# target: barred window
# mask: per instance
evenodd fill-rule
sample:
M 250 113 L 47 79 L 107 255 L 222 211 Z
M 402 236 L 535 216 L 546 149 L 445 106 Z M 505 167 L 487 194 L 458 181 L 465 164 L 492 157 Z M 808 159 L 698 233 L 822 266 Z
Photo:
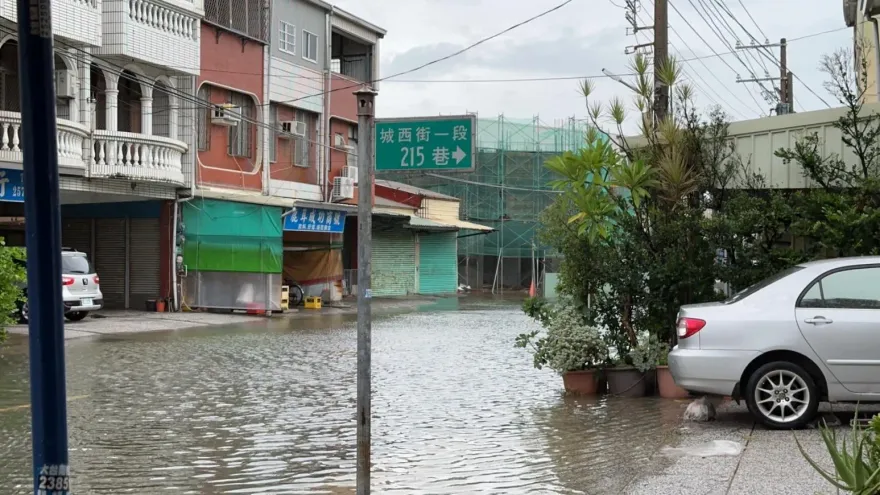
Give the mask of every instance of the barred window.
M 313 142 L 315 138 L 314 134 L 316 127 L 317 116 L 313 113 L 301 110 L 296 110 L 295 118 L 297 122 L 304 122 L 306 125 L 305 137 L 297 137 L 294 141 L 294 165 L 306 168 L 310 166 L 313 147 Z
M 254 103 L 250 96 L 235 92 L 230 92 L 230 104 L 239 109 L 241 118 L 238 124 L 229 128 L 229 137 L 228 153 L 232 156 L 251 158 L 253 153 L 254 133 L 254 126 L 253 122 L 254 114 Z
M 198 91 L 198 101 L 200 104 L 197 111 L 197 140 L 198 150 L 205 151 L 210 149 L 210 122 L 212 109 L 209 104 L 211 96 L 210 87 L 207 85 L 202 85 Z

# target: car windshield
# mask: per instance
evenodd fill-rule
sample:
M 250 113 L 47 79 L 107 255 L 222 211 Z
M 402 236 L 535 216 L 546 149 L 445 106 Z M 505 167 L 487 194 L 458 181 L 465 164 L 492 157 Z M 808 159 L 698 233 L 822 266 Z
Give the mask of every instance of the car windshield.
M 802 266 L 794 266 L 773 275 L 735 294 L 723 302 L 726 304 L 734 303 L 742 300 L 748 297 L 766 287 L 802 269 Z
M 86 256 L 62 256 L 62 273 L 67 274 L 87 274 L 92 272 L 90 264 Z

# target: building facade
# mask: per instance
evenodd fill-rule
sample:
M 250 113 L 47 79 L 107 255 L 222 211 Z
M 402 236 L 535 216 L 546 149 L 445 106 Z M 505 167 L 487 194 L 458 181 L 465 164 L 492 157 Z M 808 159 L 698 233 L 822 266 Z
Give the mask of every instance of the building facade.
M 337 176 L 357 170 L 353 153 L 347 153 L 348 142 L 334 142 L 330 128 L 331 102 L 346 92 L 352 107 L 345 112 L 350 116 L 357 112 L 352 94 L 361 84 L 370 84 L 378 72 L 373 56 L 385 31 L 327 3 L 313 0 L 280 0 L 270 3 L 242 0 L 241 4 L 207 0 L 201 34 L 201 70 L 198 80 L 198 101 L 203 103 L 196 118 L 198 165 L 191 196 L 184 199 L 179 209 L 183 235 L 176 237 L 181 258 L 177 271 L 182 304 L 190 307 L 247 309 L 251 307 L 278 309 L 282 282 L 297 282 L 309 294 L 336 300 L 342 296 L 342 239 L 347 217 L 356 209 L 345 201 L 356 197 L 356 181 Z M 347 62 L 355 52 L 370 60 L 370 70 L 359 69 L 364 76 L 355 87 L 333 89 L 333 57 L 338 51 Z M 331 160 L 336 152 L 349 156 L 348 169 L 333 169 Z M 366 38 L 355 50 L 347 43 L 353 32 Z
M 170 204 L 177 198 L 178 190 L 191 184 L 195 159 L 192 125 L 184 101 L 192 98 L 200 64 L 200 30 L 204 7 L 201 0 L 189 2 L 167 2 L 156 0 L 118 0 L 52 1 L 55 54 L 56 111 L 62 209 L 62 244 L 86 252 L 100 275 L 106 308 L 143 308 L 145 300 L 169 297 L 171 290 Z M 0 192 L 0 233 L 10 245 L 24 245 L 23 172 L 21 123 L 16 8 L 14 1 L 0 11 L 0 180 L 4 186 Z
M 877 58 L 878 54 L 877 48 L 880 43 L 880 7 L 880 1 L 872 0 L 843 0 L 843 6 L 844 18 L 847 26 L 853 28 L 853 49 L 855 65 L 853 69 L 858 76 L 857 81 L 862 82 L 861 73 L 863 69 L 863 63 L 867 71 L 864 82 L 868 90 L 864 96 L 865 103 L 875 103 L 880 101 L 880 90 L 877 85 L 880 63 Z

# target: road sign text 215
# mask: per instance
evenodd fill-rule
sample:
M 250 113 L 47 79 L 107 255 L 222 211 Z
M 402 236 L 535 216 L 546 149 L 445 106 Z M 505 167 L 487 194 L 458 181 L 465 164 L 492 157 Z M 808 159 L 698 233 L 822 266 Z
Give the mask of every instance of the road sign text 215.
M 425 161 L 424 150 L 424 146 L 419 146 L 415 147 L 402 147 L 402 152 L 401 167 L 421 167 Z

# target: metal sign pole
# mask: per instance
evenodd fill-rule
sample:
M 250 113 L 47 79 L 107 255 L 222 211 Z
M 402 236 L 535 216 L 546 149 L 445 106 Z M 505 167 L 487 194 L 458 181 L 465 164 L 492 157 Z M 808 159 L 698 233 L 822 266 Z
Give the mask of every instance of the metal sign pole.
M 358 252 L 357 347 L 357 456 L 356 491 L 357 495 L 370 495 L 371 438 L 371 297 L 372 215 L 374 167 L 373 159 L 374 139 L 374 104 L 376 93 L 369 89 L 363 89 L 354 93 L 357 99 L 358 129 Z
M 34 493 L 40 495 L 61 495 L 70 493 L 66 407 L 63 304 L 61 286 L 61 225 L 54 76 L 54 58 L 51 11 L 51 0 L 17 0 L 18 32 L 23 148 L 29 318 L 30 368 Z

